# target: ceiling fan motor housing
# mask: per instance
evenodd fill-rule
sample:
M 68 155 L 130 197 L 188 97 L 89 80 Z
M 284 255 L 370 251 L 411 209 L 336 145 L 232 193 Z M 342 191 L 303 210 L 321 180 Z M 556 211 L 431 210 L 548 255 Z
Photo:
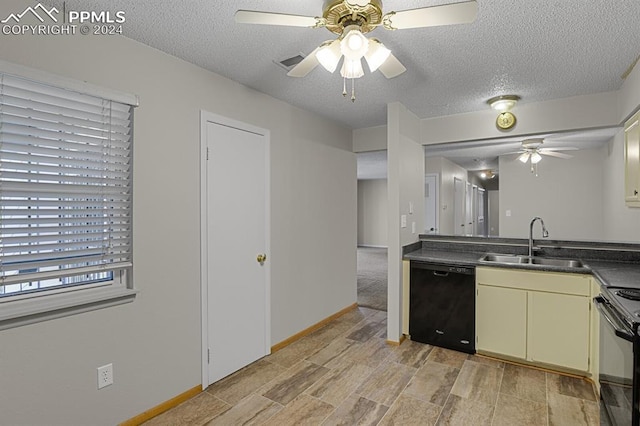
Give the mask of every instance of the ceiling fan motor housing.
M 541 138 L 536 138 L 534 139 L 528 139 L 523 141 L 522 143 L 522 147 L 526 150 L 536 150 L 541 147 L 543 143 L 543 139 Z
M 382 21 L 383 16 L 382 7 L 382 2 L 379 0 L 371 0 L 364 6 L 359 6 L 354 3 L 349 5 L 346 0 L 325 0 L 323 8 L 323 18 L 327 21 L 325 26 L 329 31 L 342 36 L 344 28 L 353 25 L 357 25 L 362 33 L 367 33 L 375 29 Z

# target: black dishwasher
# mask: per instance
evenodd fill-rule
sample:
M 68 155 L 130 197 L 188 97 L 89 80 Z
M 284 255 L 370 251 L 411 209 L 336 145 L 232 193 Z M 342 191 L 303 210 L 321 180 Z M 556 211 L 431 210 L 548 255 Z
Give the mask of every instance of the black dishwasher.
M 412 261 L 410 273 L 410 293 L 409 332 L 412 340 L 468 353 L 475 353 L 475 268 L 446 265 L 424 262 Z

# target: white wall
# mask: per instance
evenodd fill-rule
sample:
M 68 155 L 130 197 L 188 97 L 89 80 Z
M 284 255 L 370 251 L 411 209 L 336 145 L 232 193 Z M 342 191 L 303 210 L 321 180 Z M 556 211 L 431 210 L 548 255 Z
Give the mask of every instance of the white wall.
M 358 246 L 387 247 L 388 239 L 387 183 L 387 179 L 369 179 L 365 180 L 358 180 Z
M 604 159 L 603 197 L 602 202 L 604 231 L 605 239 L 613 241 L 640 242 L 640 208 L 627 207 L 624 198 L 624 132 L 622 128 L 619 133 L 610 141 L 608 145 L 602 148 Z
M 620 123 L 620 103 L 619 92 L 606 92 L 547 101 L 527 103 L 525 98 L 512 110 L 518 120 L 515 127 L 507 132 L 499 131 L 494 124 L 498 113 L 491 109 L 483 101 L 478 104 L 479 111 L 439 117 L 421 119 L 422 131 L 422 138 L 421 143 L 426 145 L 440 143 L 519 136 L 592 128 L 615 126 Z
M 353 152 L 362 152 L 387 150 L 387 125 L 382 126 L 377 126 L 353 130 Z
M 545 156 L 538 165 L 538 178 L 530 170 L 530 166 L 514 160 L 512 156 L 504 156 L 499 158 L 500 182 L 499 200 L 500 208 L 499 226 L 501 237 L 527 238 L 531 219 L 536 216 L 542 217 L 552 239 L 575 240 L 600 240 L 604 238 L 602 201 L 603 193 L 603 154 L 601 149 L 571 151 L 572 159 L 561 159 Z M 534 226 L 534 235 L 540 237 L 539 225 Z M 506 214 L 507 210 L 511 212 L 510 218 Z
M 399 342 L 401 333 L 402 269 L 402 246 L 418 241 L 419 233 L 424 230 L 424 184 L 425 170 L 424 151 L 419 142 L 420 138 L 420 120 L 402 104 L 396 102 L 388 105 L 388 206 L 389 210 L 388 225 L 388 257 L 389 261 L 388 270 L 388 311 L 387 340 Z M 407 228 L 400 228 L 400 222 L 402 214 L 407 217 Z M 416 233 L 412 229 L 412 223 L 415 223 Z M 410 210 L 410 204 L 413 208 L 412 214 Z
M 200 109 L 271 130 L 272 253 L 272 343 L 276 343 L 356 302 L 356 227 L 357 210 L 356 164 L 351 131 L 331 122 L 128 39 L 115 36 L 52 36 L 22 37 L 2 35 L 1 59 L 138 95 L 141 103 L 135 112 L 134 155 L 134 284 L 141 292 L 133 303 L 0 332 L 0 424 L 112 425 L 132 417 L 201 383 L 199 179 Z M 96 367 L 112 362 L 116 384 L 100 391 L 96 389 Z M 5 1 L 0 7 L 0 17 L 24 8 L 25 2 Z

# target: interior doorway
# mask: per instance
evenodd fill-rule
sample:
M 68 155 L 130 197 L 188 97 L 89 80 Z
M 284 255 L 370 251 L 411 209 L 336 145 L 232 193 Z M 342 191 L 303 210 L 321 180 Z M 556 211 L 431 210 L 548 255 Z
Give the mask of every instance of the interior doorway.
M 387 252 L 388 238 L 387 173 L 387 150 L 364 152 L 357 154 L 358 200 L 357 281 L 357 301 L 359 306 L 386 311 L 387 307 Z

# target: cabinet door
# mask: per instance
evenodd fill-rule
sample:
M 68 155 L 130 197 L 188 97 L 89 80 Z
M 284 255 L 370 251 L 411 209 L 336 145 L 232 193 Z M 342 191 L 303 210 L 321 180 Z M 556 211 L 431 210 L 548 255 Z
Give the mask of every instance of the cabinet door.
M 632 207 L 640 207 L 640 125 L 639 121 L 640 117 L 640 113 L 635 115 L 626 123 L 625 130 L 625 145 L 624 149 L 625 165 L 625 200 L 627 204 Z
M 527 291 L 506 288 L 477 285 L 477 315 L 476 319 L 477 329 L 477 349 L 498 354 L 502 354 L 522 359 L 526 359 L 527 343 Z
M 589 363 L 590 297 L 537 292 L 529 292 L 529 333 L 528 350 L 529 360 L 566 367 L 582 371 L 588 371 Z

